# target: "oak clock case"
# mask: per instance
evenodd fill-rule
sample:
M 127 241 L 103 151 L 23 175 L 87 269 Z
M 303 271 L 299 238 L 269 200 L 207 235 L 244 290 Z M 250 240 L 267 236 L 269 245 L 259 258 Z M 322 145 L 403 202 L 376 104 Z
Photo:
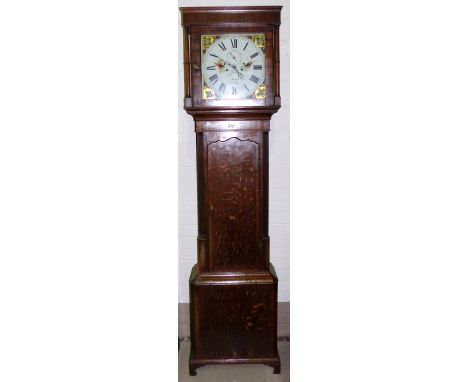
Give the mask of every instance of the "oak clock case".
M 279 32 L 281 7 L 197 7 L 180 9 L 184 34 L 184 108 L 194 118 L 196 135 L 198 216 L 197 259 L 190 276 L 190 321 L 191 349 L 189 361 L 189 375 L 196 375 L 196 368 L 210 364 L 260 363 L 272 366 L 274 373 L 280 373 L 280 361 L 277 349 L 277 308 L 278 280 L 273 266 L 270 262 L 268 224 L 268 134 L 272 115 L 280 108 L 279 77 Z

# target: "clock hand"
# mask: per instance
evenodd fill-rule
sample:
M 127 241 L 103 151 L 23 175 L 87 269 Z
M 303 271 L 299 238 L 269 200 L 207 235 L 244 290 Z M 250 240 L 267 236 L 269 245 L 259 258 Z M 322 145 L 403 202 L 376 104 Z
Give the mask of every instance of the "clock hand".
M 228 62 L 226 62 L 228 65 L 229 66 L 235 69 L 236 69 L 236 65 L 234 65 Z
M 234 69 L 237 74 L 239 79 L 242 79 L 243 78 L 243 74 L 241 73 L 240 72 L 237 68 L 236 65 L 232 65 L 231 63 L 227 62 L 225 63 L 229 64 L 227 65 Z
M 237 60 L 237 58 L 231 53 L 233 52 L 229 52 L 229 54 L 236 62 Z
M 236 66 L 236 65 L 231 64 L 230 62 L 226 62 L 228 66 L 229 66 L 234 69 L 234 70 L 238 72 L 238 70 Z

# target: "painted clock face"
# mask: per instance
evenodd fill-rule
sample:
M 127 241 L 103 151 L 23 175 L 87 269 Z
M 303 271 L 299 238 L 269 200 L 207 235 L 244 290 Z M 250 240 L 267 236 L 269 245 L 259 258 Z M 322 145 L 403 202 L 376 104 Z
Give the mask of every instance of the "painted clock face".
M 203 99 L 265 99 L 265 56 L 263 51 L 265 44 L 265 36 L 261 34 L 251 35 L 244 34 L 214 35 L 202 35 L 202 79 L 203 83 L 202 92 Z

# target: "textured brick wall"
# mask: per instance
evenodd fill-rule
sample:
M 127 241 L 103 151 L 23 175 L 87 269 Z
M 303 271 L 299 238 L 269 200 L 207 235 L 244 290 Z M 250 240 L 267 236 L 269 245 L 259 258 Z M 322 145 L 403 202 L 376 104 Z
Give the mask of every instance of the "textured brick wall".
M 284 302 L 289 301 L 289 6 L 287 1 L 233 1 L 217 1 L 179 0 L 179 6 L 211 6 L 244 5 L 282 5 L 282 23 L 280 32 L 281 87 L 282 107 L 278 113 L 273 116 L 271 124 L 270 141 L 270 225 L 269 230 L 271 241 L 270 246 L 271 261 L 276 268 L 279 279 L 279 301 Z M 197 231 L 195 147 L 195 137 L 193 119 L 183 111 L 183 90 L 182 29 L 179 28 L 179 172 L 178 176 L 179 194 L 179 303 L 185 303 L 189 301 L 188 280 L 191 268 L 196 261 L 196 241 Z

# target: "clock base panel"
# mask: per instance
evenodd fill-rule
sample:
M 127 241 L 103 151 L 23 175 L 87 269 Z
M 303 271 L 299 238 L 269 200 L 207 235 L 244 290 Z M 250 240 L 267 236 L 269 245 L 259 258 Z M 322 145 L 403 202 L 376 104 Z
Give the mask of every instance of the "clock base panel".
M 260 273 L 228 274 L 209 277 L 205 274 L 198 274 L 198 265 L 194 265 L 190 281 L 190 312 L 191 350 L 189 364 L 190 375 L 194 375 L 196 368 L 211 364 L 265 364 L 273 367 L 275 375 L 280 372 L 280 361 L 277 348 L 277 297 L 278 281 L 273 266 L 270 264 L 270 271 Z

